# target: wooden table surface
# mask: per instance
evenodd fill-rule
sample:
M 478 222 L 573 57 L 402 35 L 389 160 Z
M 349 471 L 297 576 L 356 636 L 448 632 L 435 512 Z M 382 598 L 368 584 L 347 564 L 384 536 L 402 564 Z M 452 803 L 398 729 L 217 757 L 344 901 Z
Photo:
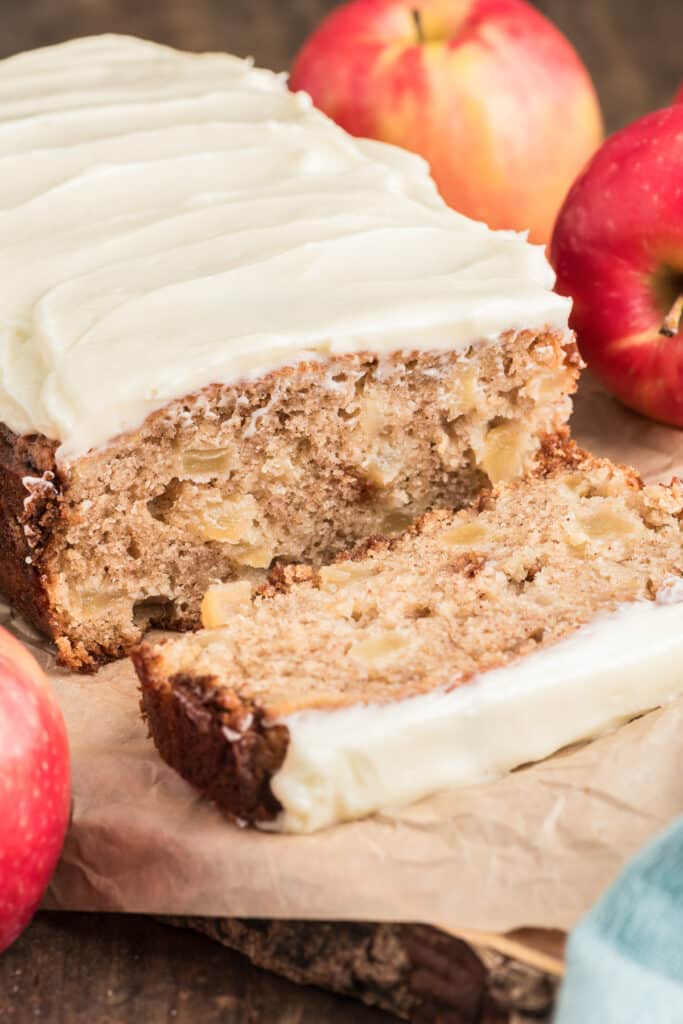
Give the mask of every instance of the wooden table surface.
M 313 988 L 302 987 L 253 966 L 244 957 L 195 932 L 160 924 L 151 919 L 135 915 L 42 913 L 6 955 L 0 957 L 0 1024 L 159 1024 L 371 1024 L 388 1024 L 396 1018 Z
M 301 988 L 251 966 L 244 958 L 190 931 L 176 930 L 140 917 L 43 913 L 0 962 L 0 1024 L 26 1024 L 43 1021 L 71 1024 L 282 1024 L 363 1024 L 391 1020 L 385 1015 L 315 990 Z M 242 55 L 253 55 L 259 64 L 285 69 L 308 32 L 335 3 L 328 0 L 23 0 L 0 0 L 0 56 L 78 35 L 111 31 L 137 34 L 188 49 L 223 49 Z M 538 4 L 574 42 L 595 79 L 610 131 L 648 111 L 668 103 L 683 77 L 683 2 L 679 0 L 539 0 Z

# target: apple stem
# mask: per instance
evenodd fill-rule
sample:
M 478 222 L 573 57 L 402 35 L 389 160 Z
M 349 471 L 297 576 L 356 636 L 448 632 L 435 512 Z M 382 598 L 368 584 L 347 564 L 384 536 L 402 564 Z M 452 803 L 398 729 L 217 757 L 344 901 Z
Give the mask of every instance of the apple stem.
M 683 293 L 676 298 L 676 299 L 664 320 L 658 332 L 667 337 L 674 337 L 679 331 L 681 319 L 683 316 Z
M 425 42 L 424 26 L 423 25 L 421 12 L 417 7 L 412 10 L 412 16 L 414 21 L 418 39 L 418 44 L 422 46 Z

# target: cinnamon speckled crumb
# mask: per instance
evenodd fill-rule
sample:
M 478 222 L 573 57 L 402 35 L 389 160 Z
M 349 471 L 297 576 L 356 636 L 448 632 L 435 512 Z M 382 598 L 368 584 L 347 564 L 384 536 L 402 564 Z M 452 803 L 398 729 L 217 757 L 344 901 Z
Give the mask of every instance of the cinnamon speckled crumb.
M 115 440 L 109 448 L 68 465 L 55 465 L 55 445 L 42 439 L 18 439 L 5 430 L 0 443 L 0 587 L 21 611 L 56 639 L 62 663 L 85 669 L 127 652 L 151 626 L 185 629 L 198 626 L 201 599 L 211 582 L 235 579 L 262 580 L 272 563 L 320 563 L 366 536 L 400 529 L 428 508 L 462 505 L 493 479 L 522 471 L 532 457 L 540 436 L 560 431 L 567 418 L 576 376 L 575 347 L 559 334 L 520 332 L 460 353 L 401 353 L 381 361 L 362 354 L 287 368 L 241 386 L 208 388 L 153 415 L 139 431 Z M 25 477 L 39 480 L 27 490 Z

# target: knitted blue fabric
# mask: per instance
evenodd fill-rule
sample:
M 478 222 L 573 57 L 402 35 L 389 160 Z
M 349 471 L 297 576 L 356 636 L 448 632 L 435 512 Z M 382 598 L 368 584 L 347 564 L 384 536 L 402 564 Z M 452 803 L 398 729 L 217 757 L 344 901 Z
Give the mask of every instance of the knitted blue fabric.
M 554 1024 L 683 1024 L 683 818 L 667 830 L 627 865 L 616 881 L 571 934 L 568 945 L 566 978 L 561 989 Z

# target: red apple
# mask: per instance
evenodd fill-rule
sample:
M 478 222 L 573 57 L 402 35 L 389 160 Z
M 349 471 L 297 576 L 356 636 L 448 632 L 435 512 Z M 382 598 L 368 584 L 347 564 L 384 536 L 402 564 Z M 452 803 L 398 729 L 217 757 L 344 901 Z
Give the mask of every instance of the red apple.
M 318 106 L 352 134 L 394 143 L 426 157 L 443 198 L 454 208 L 495 228 L 530 229 L 532 240 L 547 242 L 558 210 L 573 180 L 602 140 L 602 118 L 591 79 L 569 42 L 549 21 L 524 0 L 353 0 L 332 12 L 306 42 L 293 67 L 290 87 L 308 92 Z
M 0 951 L 6 948 L 20 933 L 30 920 L 50 879 L 61 850 L 69 816 L 69 758 L 66 730 L 59 707 L 42 670 L 24 647 L 4 630 L 0 628 Z
M 609 390 L 625 404 L 657 420 L 683 428 L 683 333 L 680 329 L 683 287 L 683 105 L 652 113 L 612 136 L 595 156 L 571 190 L 558 217 L 551 246 L 551 260 L 557 273 L 557 290 L 574 298 L 572 321 L 584 359 Z

